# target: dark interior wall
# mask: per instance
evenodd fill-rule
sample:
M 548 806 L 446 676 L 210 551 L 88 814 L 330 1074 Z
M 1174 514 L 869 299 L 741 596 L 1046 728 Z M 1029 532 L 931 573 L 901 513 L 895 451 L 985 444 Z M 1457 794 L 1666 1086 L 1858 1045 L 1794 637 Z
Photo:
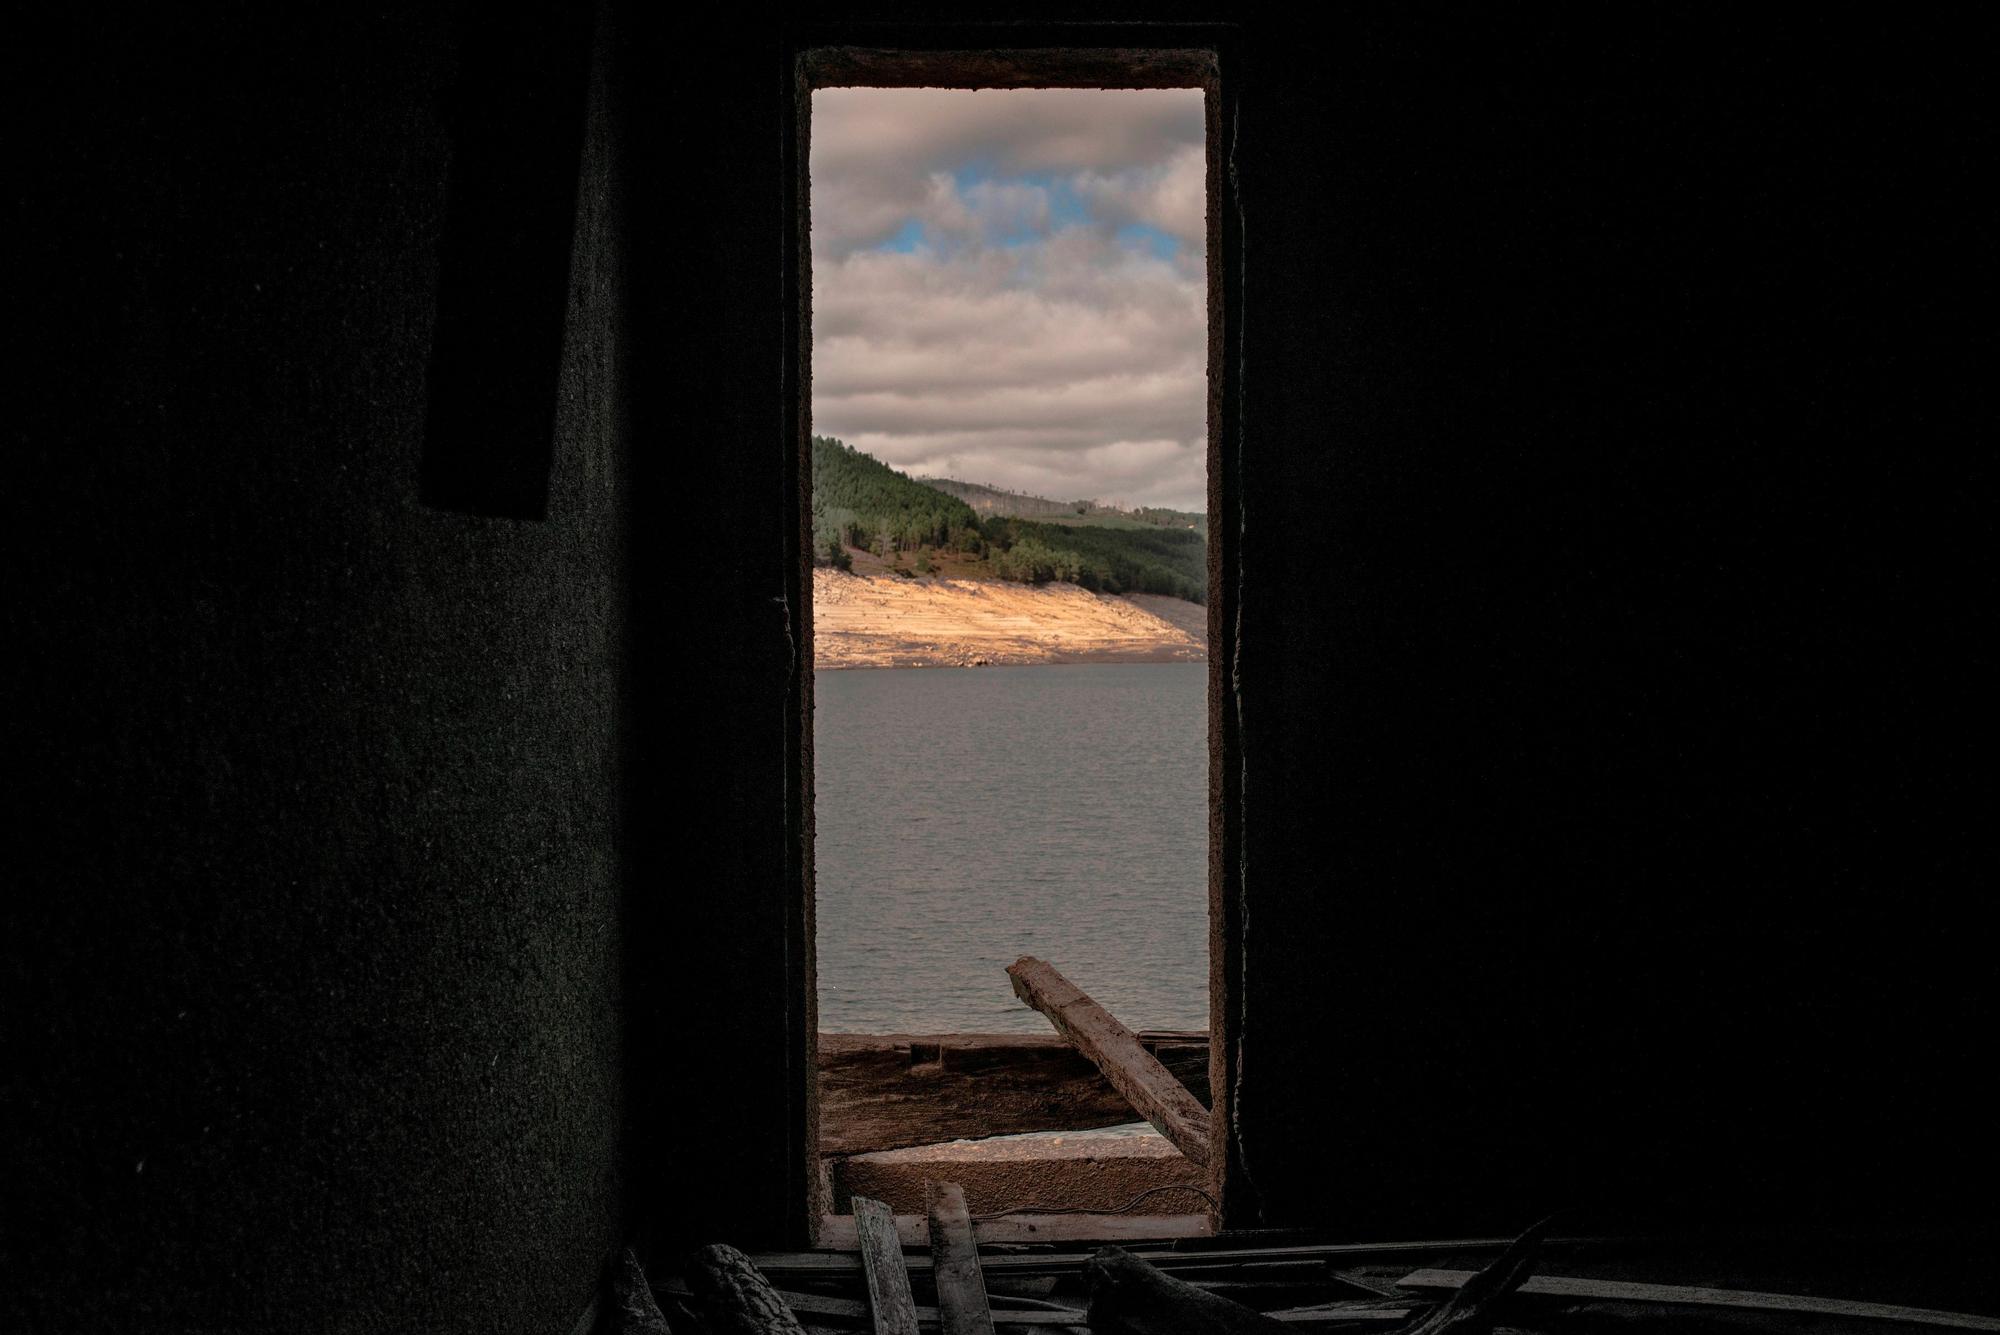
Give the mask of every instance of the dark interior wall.
M 24 86 L 47 97 L 10 135 L 29 157 L 17 274 L 53 298 L 26 310 L 33 404 L 7 454 L 10 836 L 8 851 L 7 1249 L 0 1304 L 17 1330 L 563 1331 L 574 1323 L 619 1232 L 618 820 L 625 585 L 625 431 L 618 411 L 622 247 L 612 223 L 612 149 L 601 89 L 584 167 L 548 522 L 526 523 L 425 510 L 416 501 L 458 42 L 442 10 L 332 16 L 246 10 L 78 25 L 73 45 L 39 48 Z
M 1242 930 L 1229 1194 L 1232 1224 L 1329 1223 L 1354 1235 L 1512 1227 L 1550 1209 L 1583 1205 L 1640 1225 L 1698 1218 L 1822 1227 L 1965 1219 L 1992 1177 L 1991 1146 L 1956 1078 L 1976 1063 L 1992 987 L 1964 888 L 1975 879 L 1979 552 L 1990 527 L 1970 475 L 1973 365 L 1961 285 L 1983 265 L 1968 229 L 1974 115 L 1967 34 L 1822 24 L 1809 33 L 1667 15 L 1557 20 L 1394 10 L 1241 22 L 1227 76 L 1241 101 L 1231 167 L 1241 201 L 1241 450 L 1231 458 L 1241 588 L 1233 591 L 1241 843 L 1226 851 Z M 694 1113 L 729 1152 L 660 1181 L 737 1184 L 730 1220 L 775 1231 L 800 1197 L 776 1146 L 796 1129 L 796 966 L 768 944 L 783 937 L 783 761 L 791 640 L 785 457 L 750 443 L 791 429 L 767 400 L 782 385 L 785 39 L 1024 45 L 1064 39 L 1059 24 L 943 22 L 916 6 L 881 5 L 738 34 L 682 24 L 663 37 L 705 56 L 653 97 L 680 131 L 657 216 L 707 262 L 656 275 L 683 317 L 657 343 L 697 393 L 657 403 L 687 435 L 725 444 L 684 476 L 725 503 L 690 530 L 710 557 L 722 662 L 695 668 L 712 711 L 691 733 L 712 786 L 693 802 L 702 829 L 764 835 L 699 841 L 684 863 L 728 890 L 690 910 L 726 969 L 687 968 L 682 984 L 725 1002 L 743 1046 L 706 1060 L 739 1101 Z M 1157 6 L 1102 18 L 1208 19 L 1194 9 Z M 673 190 L 706 206 L 675 218 Z
M 1241 656 L 1244 931 L 1232 1200 L 1267 1224 L 1328 1220 L 1357 1236 L 1515 1228 L 1556 1207 L 1591 1206 L 1633 1222 L 1772 1223 L 1794 1230 L 1963 1225 L 1993 1184 L 1993 1140 L 1962 1080 L 1992 1033 L 1993 959 L 1969 893 L 1984 857 L 1978 789 L 1991 512 L 1974 484 L 1972 308 L 1961 295 L 1988 263 L 1971 233 L 1971 34 L 1816 23 L 1809 31 L 1656 13 L 1592 19 L 1354 9 L 1309 30 L 1247 24 L 1238 155 L 1245 246 Z
M 26 310 L 29 406 L 6 466 L 11 806 L 8 978 L 7 1304 L 51 1327 L 566 1330 L 628 1202 L 665 1240 L 787 1241 L 803 1217 L 806 1031 L 794 761 L 805 653 L 785 412 L 784 27 L 637 14 L 624 14 L 631 173 L 619 175 L 602 121 L 589 146 L 548 522 L 477 520 L 415 505 L 457 45 L 438 16 L 235 16 L 101 28 L 35 55 L 19 269 L 55 291 Z M 1242 419 L 1238 529 L 1242 971 L 1231 1220 L 1440 1234 L 1595 1201 L 1644 1217 L 1726 1193 L 1814 1227 L 1880 1208 L 1944 1219 L 1991 1191 L 1991 1143 L 1962 1084 L 1992 1023 L 1989 955 L 1964 906 L 1985 866 L 1975 803 L 1988 518 L 1969 463 L 1977 345 L 1961 295 L 1988 265 L 1971 235 L 1972 41 L 1957 33 L 1759 32 L 1657 19 L 1650 30 L 1393 11 L 1241 27 Z
M 630 1102 L 636 1114 L 631 1171 L 636 1221 L 654 1249 L 694 1242 L 779 1245 L 802 1243 L 817 1160 L 805 1122 L 810 1020 L 799 792 L 787 786 L 804 738 L 803 693 L 810 679 L 797 473 L 788 468 L 785 386 L 787 348 L 785 106 L 781 27 L 775 16 L 634 6 L 622 17 L 635 168 L 630 181 L 634 328 L 634 480 L 641 510 L 660 518 L 635 525 L 631 553 L 634 588 L 650 592 L 634 606 L 634 728 L 632 892 L 626 926 L 632 945 Z

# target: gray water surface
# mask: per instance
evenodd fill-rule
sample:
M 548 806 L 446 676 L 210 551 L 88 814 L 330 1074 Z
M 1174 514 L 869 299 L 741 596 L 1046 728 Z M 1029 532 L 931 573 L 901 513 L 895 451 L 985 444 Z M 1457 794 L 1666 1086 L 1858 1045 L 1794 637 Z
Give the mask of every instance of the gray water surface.
M 1004 969 L 1023 953 L 1046 958 L 1132 1028 L 1207 1028 L 1206 893 L 1207 782 L 1205 664 L 1107 664 L 960 669 L 864 669 L 817 672 L 814 709 L 819 1027 L 827 1032 L 1051 1032 L 1046 1021 L 1014 998 Z

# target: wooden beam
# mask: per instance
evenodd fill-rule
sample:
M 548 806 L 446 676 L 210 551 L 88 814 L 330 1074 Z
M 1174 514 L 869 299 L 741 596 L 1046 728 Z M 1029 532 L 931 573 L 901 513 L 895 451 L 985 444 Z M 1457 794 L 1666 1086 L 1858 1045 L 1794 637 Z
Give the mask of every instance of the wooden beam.
M 925 1184 L 934 1283 L 944 1335 L 994 1335 L 994 1323 L 990 1313 L 971 1221 L 963 1190 L 955 1183 L 930 1181 Z
M 889 87 L 1017 88 L 1030 87 L 1153 88 L 1212 87 L 1217 77 L 1215 54 L 1195 49 L 1063 49 L 930 51 L 843 46 L 814 48 L 801 61 L 811 88 L 850 86 Z
M 1516 1290 L 1519 1294 L 1670 1306 L 1684 1306 L 1795 1313 L 1952 1329 L 2000 1331 L 2000 1318 L 1802 1295 L 1540 1275 L 1525 1281 Z M 1478 1272 L 1447 1269 L 1424 1269 L 1398 1280 L 1399 1287 L 1418 1290 L 1448 1290 L 1463 1287 Z
M 1417 1310 L 1413 1307 L 1388 1305 L 1376 1306 L 1353 1303 L 1334 1303 L 1307 1307 L 1277 1310 L 1264 1314 L 1281 1323 L 1300 1325 L 1370 1323 L 1404 1323 Z
M 1055 1035 L 975 1034 L 913 1035 L 820 1034 L 818 1045 L 820 1151 L 829 1155 L 849 1155 L 971 1138 L 1039 1131 L 1072 1131 L 1119 1124 L 1139 1118 L 1131 1105 L 1074 1046 Z M 1202 1032 L 1139 1033 L 1138 1042 L 1204 1103 L 1208 1099 L 1208 1036 Z
M 871 1306 L 861 1301 L 820 1294 L 783 1292 L 782 1296 L 798 1316 L 820 1322 L 838 1322 L 844 1324 L 869 1324 L 872 1318 Z M 1017 1327 L 1061 1327 L 1080 1328 L 1087 1324 L 1087 1314 L 1081 1309 L 1057 1309 L 1053 1307 L 1019 1310 L 1000 1309 L 991 1313 L 995 1325 Z M 921 1326 L 936 1330 L 941 1328 L 941 1314 L 937 1308 L 912 1306 L 912 1310 Z
M 1275 1335 L 1279 1325 L 1269 1317 L 1168 1274 L 1122 1248 L 1108 1247 L 1099 1252 L 1084 1270 L 1089 1294 L 1089 1319 L 1093 1332 L 1127 1335 Z
M 1165 1241 L 1213 1237 L 1213 1226 L 1207 1215 L 1112 1215 L 1077 1213 L 1024 1213 L 973 1221 L 974 1241 L 985 1244 L 1062 1243 L 1100 1243 Z M 855 1252 L 858 1247 L 857 1230 L 852 1215 L 829 1215 L 822 1217 L 817 1245 L 832 1251 Z M 900 1213 L 894 1217 L 897 1233 L 906 1248 L 923 1247 L 929 1238 L 926 1216 Z
M 1095 1064 L 1113 1086 L 1193 1164 L 1207 1166 L 1210 1155 L 1210 1115 L 1179 1081 L 1141 1045 L 1133 1033 L 1045 961 L 1024 956 L 1007 970 L 1017 996 L 1047 1017 L 1057 1030 Z
M 859 1235 L 861 1257 L 876 1335 L 919 1335 L 917 1314 L 901 1247 L 888 1206 L 868 1197 L 855 1197 L 853 1204 Z

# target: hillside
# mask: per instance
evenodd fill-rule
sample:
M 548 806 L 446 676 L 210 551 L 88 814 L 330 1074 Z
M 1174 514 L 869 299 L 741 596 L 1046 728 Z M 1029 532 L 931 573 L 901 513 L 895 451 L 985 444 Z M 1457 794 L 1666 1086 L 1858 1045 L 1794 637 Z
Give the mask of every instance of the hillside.
M 978 516 L 964 502 L 916 481 L 838 440 L 812 437 L 813 543 L 815 561 L 845 569 L 844 546 L 874 551 L 879 555 L 930 548 L 952 551 L 982 548 Z
M 833 438 L 813 437 L 813 548 L 814 565 L 844 572 L 880 570 L 917 576 L 948 572 L 956 577 L 1032 584 L 1069 583 L 1089 592 L 1160 594 L 1200 603 L 1206 600 L 1206 518 L 1188 512 L 1154 509 L 1126 511 L 1089 501 L 1062 503 L 971 483 L 918 481 Z
M 980 515 L 1043 519 L 1062 517 L 1082 517 L 1094 503 L 1088 500 L 1060 501 L 1011 491 L 979 483 L 937 478 L 922 478 L 923 484 L 962 500 Z
M 1024 518 L 1051 524 L 1099 526 L 1118 528 L 1167 528 L 1190 529 L 1206 534 L 1206 513 L 1157 507 L 1122 508 L 1093 500 L 1062 501 L 954 479 L 922 478 L 918 482 L 961 500 L 982 517 Z

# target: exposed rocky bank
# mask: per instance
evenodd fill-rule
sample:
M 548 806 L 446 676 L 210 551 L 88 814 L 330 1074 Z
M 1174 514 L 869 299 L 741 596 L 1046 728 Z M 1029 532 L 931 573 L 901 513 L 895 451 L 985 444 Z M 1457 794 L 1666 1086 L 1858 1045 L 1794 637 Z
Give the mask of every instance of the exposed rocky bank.
M 1155 595 L 1115 596 L 1095 593 L 1070 584 L 1027 585 L 997 581 L 849 574 L 822 568 L 813 570 L 815 666 L 819 668 L 953 666 L 1105 662 L 1200 662 L 1206 659 L 1206 608 L 1183 600 Z

